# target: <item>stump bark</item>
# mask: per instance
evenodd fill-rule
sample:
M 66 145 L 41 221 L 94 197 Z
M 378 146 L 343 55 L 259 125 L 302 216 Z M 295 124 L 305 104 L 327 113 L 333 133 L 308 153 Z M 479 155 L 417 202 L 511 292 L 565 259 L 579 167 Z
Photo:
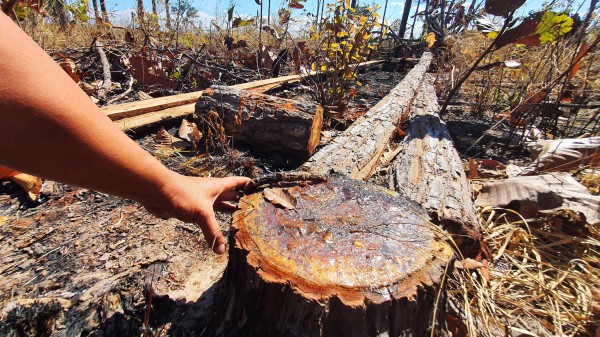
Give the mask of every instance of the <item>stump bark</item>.
M 432 53 L 424 53 L 419 62 L 392 91 L 343 133 L 317 152 L 303 165 L 302 169 L 308 171 L 319 174 L 338 173 L 356 179 L 367 179 L 374 171 L 382 154 L 394 133 L 402 115 L 407 114 L 415 94 L 418 90 L 431 61 Z
M 231 244 L 229 265 L 222 281 L 222 324 L 212 333 L 227 336 L 429 336 L 432 327 L 438 336 L 444 335 L 445 327 L 443 310 L 445 297 L 437 288 L 453 251 L 438 237 L 436 228 L 426 220 L 426 215 L 420 207 L 391 191 L 346 178 L 335 177 L 324 183 L 271 189 L 245 196 L 239 203 L 240 209 L 234 215 L 235 242 Z M 284 196 L 288 203 L 286 208 L 268 196 L 274 194 Z
M 213 86 L 204 92 L 196 104 L 196 122 L 205 135 L 219 138 L 224 142 L 226 136 L 231 138 L 233 142 L 249 145 L 255 151 L 265 153 L 279 153 L 300 158 L 307 158 L 313 153 L 319 142 L 323 118 L 323 109 L 316 103 L 291 100 L 225 86 Z

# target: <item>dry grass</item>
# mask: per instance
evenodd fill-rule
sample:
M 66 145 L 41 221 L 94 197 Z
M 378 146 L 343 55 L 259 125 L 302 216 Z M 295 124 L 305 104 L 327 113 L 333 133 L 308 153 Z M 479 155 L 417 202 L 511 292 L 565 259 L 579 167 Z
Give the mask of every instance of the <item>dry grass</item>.
M 598 316 L 593 316 L 594 305 L 598 305 L 598 290 L 600 286 L 600 251 L 599 230 L 591 227 L 592 236 L 577 237 L 552 229 L 534 228 L 513 211 L 488 208 L 478 210 L 484 227 L 486 240 L 492 252 L 494 261 L 488 266 L 475 270 L 455 269 L 449 281 L 449 293 L 451 306 L 462 321 L 469 336 L 497 335 L 546 336 L 578 336 L 593 335 L 593 330 L 600 326 Z

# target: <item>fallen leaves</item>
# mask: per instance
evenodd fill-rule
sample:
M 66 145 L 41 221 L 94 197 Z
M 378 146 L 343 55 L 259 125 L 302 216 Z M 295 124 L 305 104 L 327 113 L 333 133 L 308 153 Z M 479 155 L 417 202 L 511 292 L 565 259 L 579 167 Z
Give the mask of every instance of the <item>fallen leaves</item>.
M 0 179 L 10 179 L 21 186 L 27 193 L 29 198 L 33 201 L 37 200 L 39 196 L 42 186 L 42 179 L 28 174 L 23 173 L 4 167 L 0 166 Z
M 279 188 L 268 188 L 263 191 L 263 196 L 270 202 L 274 205 L 282 207 L 289 210 L 295 209 L 297 205 L 297 200 L 287 189 Z

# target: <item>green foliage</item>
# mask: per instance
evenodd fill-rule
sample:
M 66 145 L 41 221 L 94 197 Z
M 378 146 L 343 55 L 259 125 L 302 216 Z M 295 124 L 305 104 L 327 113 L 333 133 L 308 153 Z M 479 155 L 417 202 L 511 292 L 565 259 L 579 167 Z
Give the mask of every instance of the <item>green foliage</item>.
M 348 97 L 349 87 L 357 78 L 356 68 L 352 65 L 366 60 L 371 51 L 375 51 L 377 46 L 370 33 L 376 28 L 382 27 L 377 21 L 380 15 L 376 12 L 378 8 L 364 7 L 359 10 L 351 7 L 349 0 L 337 0 L 336 2 L 328 5 L 327 15 L 319 25 L 320 29 L 311 26 L 311 41 L 316 44 L 315 51 L 315 60 L 311 65 L 311 69 L 327 75 L 327 81 L 317 87 L 318 99 L 323 106 L 337 106 L 340 111 L 344 110 Z
M 573 19 L 565 14 L 552 12 L 548 12 L 544 13 L 541 21 L 536 30 L 539 35 L 539 39 L 541 44 L 547 43 L 551 43 L 555 41 L 558 37 L 567 33 L 571 31 L 573 24 Z
M 78 22 L 87 22 L 89 21 L 89 17 L 87 14 L 87 9 L 89 5 L 89 0 L 80 0 L 68 5 L 65 1 L 65 5 L 66 9 L 70 11 L 73 15 L 74 19 Z

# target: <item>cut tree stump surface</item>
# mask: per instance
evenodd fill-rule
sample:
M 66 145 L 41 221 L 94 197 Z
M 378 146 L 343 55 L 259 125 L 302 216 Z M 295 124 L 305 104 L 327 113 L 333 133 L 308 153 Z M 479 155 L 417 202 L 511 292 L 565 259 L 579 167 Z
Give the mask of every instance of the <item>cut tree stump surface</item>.
M 226 335 L 317 336 L 373 336 L 386 331 L 392 336 L 421 336 L 429 329 L 437 293 L 436 287 L 452 254 L 451 249 L 437 235 L 437 231 L 427 220 L 424 211 L 411 202 L 386 189 L 339 177 L 335 177 L 321 184 L 276 188 L 245 196 L 239 203 L 240 210 L 234 214 L 233 225 L 237 230 L 235 248 L 230 251 L 230 264 L 224 280 L 225 298 L 230 301 L 224 330 L 219 332 Z M 295 208 L 287 209 L 267 199 L 265 195 L 268 191 L 284 196 Z M 278 299 L 269 298 L 279 292 Z

